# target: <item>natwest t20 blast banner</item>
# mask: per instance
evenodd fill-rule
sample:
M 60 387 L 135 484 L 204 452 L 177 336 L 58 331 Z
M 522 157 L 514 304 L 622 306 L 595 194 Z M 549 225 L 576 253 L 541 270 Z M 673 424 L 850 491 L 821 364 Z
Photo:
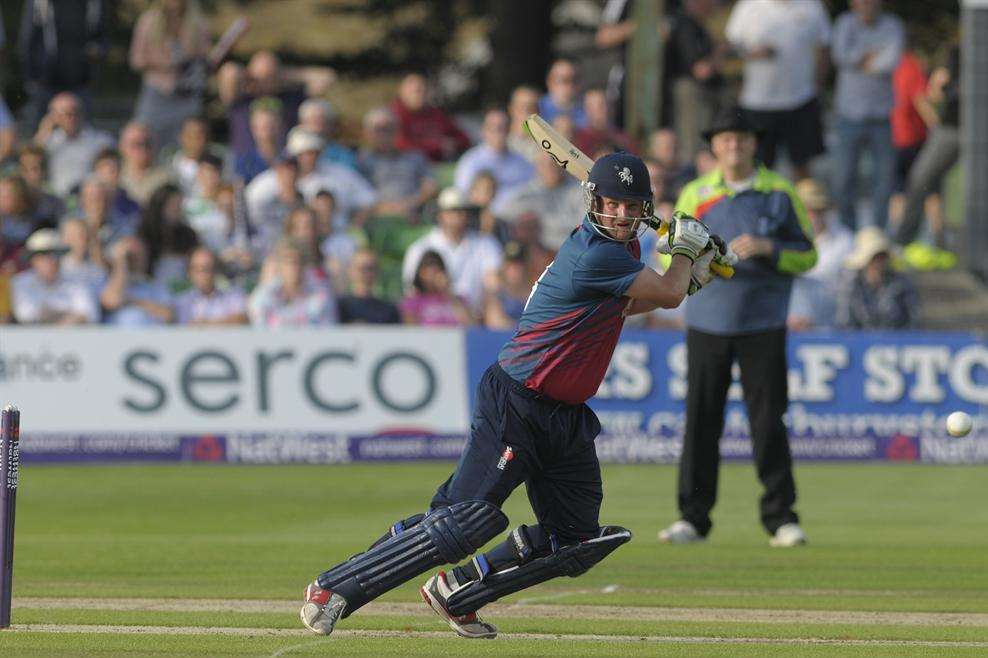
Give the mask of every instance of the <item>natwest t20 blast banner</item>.
M 969 334 L 905 332 L 838 332 L 830 333 L 790 333 L 788 346 L 790 409 L 786 419 L 796 459 L 887 459 L 961 463 L 988 462 L 988 347 L 983 340 Z M 602 386 L 591 403 L 601 420 L 602 432 L 596 443 L 601 461 L 632 462 L 672 462 L 678 460 L 683 432 L 687 374 L 685 338 L 681 332 L 624 331 Z M 748 458 L 751 454 L 750 436 L 735 365 L 735 384 L 731 387 L 721 452 L 724 458 Z M 470 331 L 467 338 L 469 379 L 474 386 L 508 336 L 482 331 Z M 945 416 L 959 409 L 975 415 L 975 430 L 966 438 L 950 438 L 945 431 Z

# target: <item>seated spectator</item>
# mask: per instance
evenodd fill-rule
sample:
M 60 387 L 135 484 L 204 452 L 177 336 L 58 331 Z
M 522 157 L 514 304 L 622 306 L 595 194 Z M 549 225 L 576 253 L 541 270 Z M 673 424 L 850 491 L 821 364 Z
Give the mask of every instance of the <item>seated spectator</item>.
M 207 153 L 202 156 L 197 166 L 195 184 L 191 186 L 192 191 L 185 194 L 183 210 L 189 224 L 196 232 L 199 242 L 219 254 L 232 245 L 234 228 L 231 224 L 229 216 L 220 207 L 218 199 L 223 182 L 222 177 L 222 161 L 217 157 Z
M 364 248 L 356 251 L 350 261 L 349 274 L 349 293 L 340 297 L 338 306 L 339 310 L 340 322 L 344 324 L 397 324 L 402 322 L 398 309 L 392 304 L 375 296 L 374 292 L 379 272 L 377 255 L 370 249 Z
M 248 314 L 253 325 L 272 327 L 300 327 L 333 324 L 337 323 L 337 307 L 328 283 L 315 281 L 304 275 L 307 264 L 305 260 L 306 247 L 294 238 L 283 238 L 276 247 L 277 276 L 269 282 L 258 286 L 251 295 L 248 304 Z
M 331 285 L 330 278 L 323 266 L 323 261 L 320 249 L 320 237 L 318 231 L 318 222 L 316 214 L 309 206 L 299 205 L 290 212 L 284 224 L 283 237 L 291 239 L 304 249 L 305 275 L 306 280 L 324 284 Z M 278 256 L 275 252 L 267 256 L 263 264 L 259 282 L 263 284 L 275 279 L 278 275 Z
M 111 249 L 111 265 L 110 276 L 100 295 L 100 301 L 106 313 L 105 324 L 130 327 L 151 326 L 171 323 L 174 317 L 173 302 L 168 287 L 148 277 L 148 260 L 147 249 L 141 239 L 135 236 L 127 236 L 116 242 Z
M 138 233 L 147 248 L 149 272 L 155 280 L 161 282 L 170 287 L 174 287 L 185 279 L 188 257 L 199 242 L 196 232 L 188 225 L 183 210 L 183 196 L 177 185 L 167 184 L 154 192 L 144 211 Z
M 122 158 L 120 182 L 131 198 L 143 206 L 147 204 L 153 193 L 162 186 L 173 181 L 173 176 L 169 170 L 154 164 L 154 146 L 149 128 L 144 124 L 132 120 L 121 129 L 119 150 Z
M 298 188 L 307 202 L 311 202 L 318 191 L 325 189 L 332 191 L 337 204 L 336 214 L 334 222 L 336 228 L 341 229 L 351 225 L 363 226 L 376 200 L 376 192 L 363 176 L 348 167 L 331 163 L 317 161 L 325 144 L 322 138 L 295 127 L 289 134 L 286 152 L 298 160 Z
M 534 87 L 522 85 L 517 87 L 512 91 L 507 110 L 510 121 L 508 144 L 509 148 L 532 162 L 542 151 L 526 130 L 525 123 L 529 116 L 538 112 L 539 93 Z
M 456 188 L 447 188 L 440 194 L 438 202 L 439 208 L 437 227 L 411 244 L 405 254 L 402 269 L 403 281 L 406 287 L 412 284 L 422 255 L 428 251 L 435 251 L 440 255 L 452 281 L 452 291 L 465 300 L 471 310 L 479 311 L 486 291 L 495 287 L 502 258 L 500 245 L 493 238 L 468 229 L 469 212 L 472 208 L 466 198 Z
M 493 236 L 500 242 L 506 242 L 508 238 L 509 225 L 495 215 L 492 204 L 497 192 L 497 180 L 491 172 L 485 170 L 478 173 L 471 184 L 468 193 L 468 200 L 475 210 L 475 222 L 471 221 L 471 227 L 481 233 Z
M 48 156 L 49 171 L 52 191 L 63 198 L 88 175 L 94 158 L 102 149 L 113 146 L 113 139 L 110 135 L 85 124 L 82 105 L 78 97 L 69 91 L 58 94 L 50 101 L 48 113 L 41 121 L 34 139 L 36 144 L 43 146 Z
M 437 106 L 427 104 L 428 88 L 426 78 L 417 72 L 405 76 L 399 85 L 397 97 L 390 106 L 398 122 L 397 146 L 402 151 L 414 150 L 422 153 L 433 162 L 453 161 L 470 145 L 470 140 L 457 125 L 454 119 L 444 110 Z
M 586 213 L 587 207 L 583 189 L 577 181 L 556 164 L 548 154 L 541 154 L 535 162 L 537 177 L 510 195 L 501 204 L 494 206 L 497 214 L 510 222 L 522 214 L 534 212 L 539 215 L 542 221 L 544 243 L 550 248 L 557 250 L 570 235 L 574 228 L 578 227 L 582 217 Z
M 538 105 L 539 113 L 546 121 L 553 123 L 558 116 L 563 115 L 569 116 L 573 122 L 575 128 L 581 128 L 587 126 L 587 117 L 580 99 L 577 66 L 569 59 L 558 59 L 551 64 L 546 79 L 547 92 L 540 100 Z
M 285 67 L 273 52 L 261 49 L 251 57 L 246 67 L 234 62 L 227 62 L 219 70 L 217 76 L 217 90 L 228 120 L 228 133 L 230 137 L 230 150 L 235 157 L 245 153 L 254 145 L 249 125 L 252 104 L 257 100 L 266 97 L 273 97 L 280 102 L 280 125 L 283 131 L 278 139 L 284 140 L 286 130 L 299 121 L 299 108 L 307 97 L 315 98 L 322 97 L 335 79 L 335 73 L 327 67 Z
M 357 170 L 357 158 L 353 150 L 338 141 L 338 118 L 335 110 L 328 100 L 317 98 L 310 98 L 303 102 L 299 108 L 299 126 L 311 133 L 318 135 L 323 138 L 326 144 L 319 157 L 319 161 L 343 165 Z
M 121 155 L 116 149 L 108 148 L 99 153 L 93 163 L 94 176 L 107 187 L 110 201 L 110 221 L 115 226 L 127 225 L 136 228 L 140 218 L 141 207 L 127 192 L 120 184 L 121 170 Z
M 346 290 L 346 280 L 351 260 L 358 248 L 357 242 L 349 231 L 336 230 L 332 220 L 335 213 L 335 198 L 330 190 L 320 190 L 312 201 L 310 207 L 315 214 L 318 235 L 321 242 L 319 248 L 326 271 L 329 275 L 334 289 L 341 292 Z
M 196 194 L 197 174 L 199 163 L 203 157 L 208 155 L 220 160 L 222 165 L 222 150 L 216 145 L 210 144 L 210 133 L 208 119 L 200 116 L 186 118 L 182 125 L 179 134 L 179 149 L 166 159 L 175 179 L 186 196 Z
M 510 330 L 516 327 L 532 291 L 532 287 L 529 281 L 527 266 L 527 255 L 522 244 L 515 242 L 510 242 L 505 245 L 504 256 L 498 290 L 488 296 L 484 309 L 484 327 L 496 330 Z
M 18 164 L 17 171 L 23 179 L 27 185 L 35 219 L 42 225 L 55 226 L 65 211 L 65 203 L 61 198 L 49 192 L 47 160 L 47 156 L 43 148 L 35 144 L 27 144 L 18 151 Z
M 20 245 L 40 226 L 35 216 L 29 189 L 24 179 L 17 175 L 8 175 L 0 177 L 0 226 L 5 242 Z
M 13 315 L 19 324 L 47 324 L 72 325 L 99 322 L 99 310 L 94 294 L 88 286 L 61 273 L 59 266 L 59 256 L 65 249 L 55 229 L 40 229 L 30 236 L 26 244 L 26 249 L 30 256 L 31 269 L 14 276 L 11 285 Z
M 697 177 L 703 176 L 714 170 L 717 166 L 717 162 L 716 158 L 708 148 L 704 148 L 698 151 L 693 161 L 693 166 L 696 172 Z
M 396 121 L 391 111 L 383 107 L 370 110 L 364 117 L 364 146 L 358 154 L 358 171 L 369 181 L 376 191 L 378 199 L 373 208 L 373 214 L 377 216 L 398 216 L 414 222 L 418 222 L 423 205 L 435 196 L 437 188 L 425 156 L 416 151 L 406 152 L 397 150 L 395 137 Z
M 594 88 L 589 90 L 584 94 L 583 105 L 586 118 L 586 126 L 576 129 L 574 143 L 583 153 L 595 153 L 601 150 L 612 152 L 619 150 L 637 152 L 637 144 L 630 137 L 620 130 L 612 123 L 609 115 L 608 102 L 605 91 L 599 88 Z
M 91 240 L 86 220 L 79 218 L 69 218 L 64 220 L 61 225 L 61 236 L 63 243 L 67 248 L 67 252 L 61 257 L 60 268 L 63 276 L 67 279 L 74 280 L 84 284 L 92 291 L 96 300 L 106 281 L 107 273 L 101 257 L 102 250 L 97 240 Z
M 281 122 L 281 112 L 279 100 L 271 98 L 260 98 L 251 105 L 249 126 L 252 144 L 242 153 L 234 152 L 233 168 L 234 174 L 242 179 L 246 185 L 263 172 L 267 171 L 282 151 L 284 143 L 284 134 Z
M 855 250 L 845 261 L 845 266 L 849 269 L 838 296 L 837 323 L 840 327 L 858 329 L 902 329 L 914 326 L 918 312 L 918 297 L 915 289 L 908 277 L 893 270 L 890 257 L 891 244 L 882 229 L 870 226 L 862 229 L 855 235 Z
M 529 284 L 533 285 L 555 258 L 556 252 L 545 245 L 542 240 L 542 224 L 539 215 L 533 212 L 526 212 L 515 219 L 511 228 L 511 239 L 522 245 L 527 257 L 527 269 Z
M 245 188 L 245 199 L 248 217 L 255 232 L 253 242 L 255 250 L 262 256 L 268 252 L 283 232 L 284 221 L 293 208 L 303 202 L 302 196 L 298 189 L 298 162 L 296 158 L 283 154 L 274 161 L 272 168 L 260 175 Z
M 213 326 L 246 324 L 247 320 L 245 293 L 238 287 L 230 285 L 223 287 L 218 286 L 217 275 L 218 261 L 216 255 L 206 247 L 196 247 L 189 258 L 188 278 L 193 287 L 180 295 L 175 300 L 176 322 L 183 325 Z
M 494 108 L 485 111 L 482 128 L 482 143 L 466 151 L 458 161 L 454 176 L 456 188 L 463 194 L 467 193 L 474 178 L 482 171 L 491 171 L 497 179 L 498 187 L 497 196 L 494 202 L 495 206 L 512 191 L 525 185 L 534 173 L 533 165 L 522 156 L 510 150 L 507 143 L 508 119 L 504 110 Z
M 649 138 L 648 149 L 648 157 L 655 160 L 665 172 L 665 183 L 664 188 L 670 196 L 677 197 L 684 186 L 698 175 L 696 166 L 692 165 L 687 161 L 683 161 L 680 157 L 679 141 L 676 132 L 668 128 L 661 128 L 652 132 Z
M 787 323 L 790 329 L 829 328 L 835 326 L 837 297 L 844 271 L 844 258 L 853 250 L 854 236 L 836 216 L 833 204 L 825 188 L 816 179 L 804 179 L 796 184 L 796 191 L 804 205 L 813 229 L 814 243 L 817 253 L 817 261 L 813 268 L 794 279 L 791 293 L 789 315 Z
M 465 301 L 453 292 L 450 281 L 443 258 L 436 251 L 428 250 L 422 254 L 415 269 L 412 284 L 412 292 L 402 300 L 399 306 L 404 324 L 422 326 L 464 326 L 472 324 L 472 317 Z

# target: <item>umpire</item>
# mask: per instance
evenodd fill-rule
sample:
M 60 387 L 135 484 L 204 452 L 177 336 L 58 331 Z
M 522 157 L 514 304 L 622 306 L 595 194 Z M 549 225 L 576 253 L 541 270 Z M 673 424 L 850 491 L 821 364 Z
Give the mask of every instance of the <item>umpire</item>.
M 765 489 L 760 502 L 761 520 L 774 546 L 795 546 L 807 542 L 793 507 L 796 496 L 788 438 L 783 416 L 787 408 L 786 320 L 793 276 L 812 268 L 817 258 L 807 213 L 788 180 L 755 161 L 758 133 L 737 108 L 730 108 L 718 116 L 705 136 L 717 161 L 716 169 L 686 185 L 675 208 L 700 219 L 726 240 L 739 257 L 734 278 L 712 282 L 704 294 L 691 298 L 686 305 L 688 380 L 685 433 L 678 480 L 678 505 L 682 518 L 658 534 L 660 542 L 689 543 L 704 540 L 712 528 L 710 513 L 716 501 L 720 458 L 719 446 L 733 362 L 739 363 L 758 476 Z

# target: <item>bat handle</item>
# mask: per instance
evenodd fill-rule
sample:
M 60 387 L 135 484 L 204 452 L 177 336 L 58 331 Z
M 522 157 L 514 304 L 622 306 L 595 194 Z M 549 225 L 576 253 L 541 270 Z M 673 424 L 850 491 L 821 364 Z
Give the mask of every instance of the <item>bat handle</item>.
M 735 271 L 731 265 L 715 262 L 710 263 L 710 270 L 720 278 L 728 279 L 733 278 Z M 648 225 L 657 232 L 660 237 L 668 233 L 669 227 L 669 223 L 656 215 L 652 215 L 647 221 Z

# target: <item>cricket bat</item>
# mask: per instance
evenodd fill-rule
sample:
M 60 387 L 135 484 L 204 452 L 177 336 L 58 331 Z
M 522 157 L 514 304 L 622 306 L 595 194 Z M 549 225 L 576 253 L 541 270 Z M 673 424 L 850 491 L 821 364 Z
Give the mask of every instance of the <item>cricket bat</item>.
M 556 164 L 583 183 L 586 183 L 594 161 L 556 131 L 550 124 L 537 114 L 531 114 L 525 122 L 525 129 L 533 139 L 552 159 Z M 711 271 L 722 278 L 732 278 L 735 270 L 730 264 L 715 261 L 710 266 Z M 668 232 L 668 223 L 654 214 L 648 221 L 649 226 L 658 232 L 660 236 Z

